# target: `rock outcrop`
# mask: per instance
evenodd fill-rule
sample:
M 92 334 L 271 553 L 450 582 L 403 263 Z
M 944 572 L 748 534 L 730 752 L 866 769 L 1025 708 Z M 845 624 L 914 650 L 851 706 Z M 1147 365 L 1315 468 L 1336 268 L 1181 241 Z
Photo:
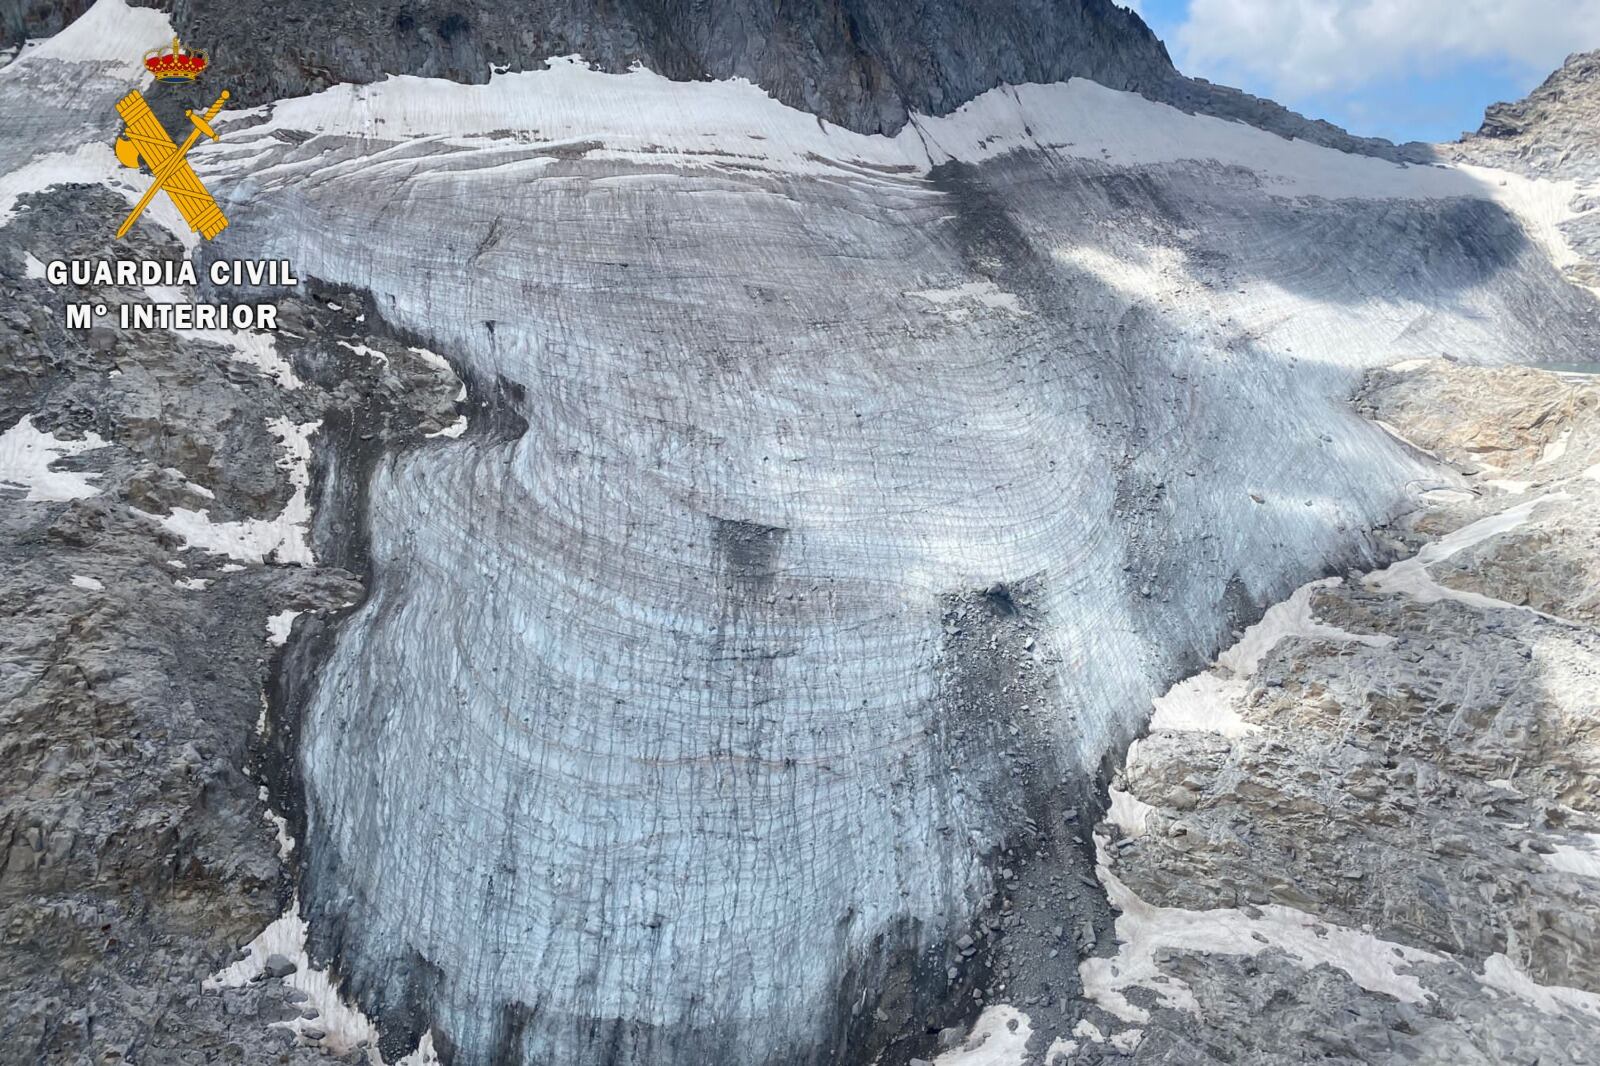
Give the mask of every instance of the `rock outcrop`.
M 891 0 L 823 0 L 777 5 L 754 0 L 709 5 L 673 0 L 633 0 L 607 5 L 584 0 L 429 2 L 386 0 L 341 7 L 297 0 L 260 10 L 228 0 L 185 0 L 170 6 L 175 29 L 214 51 L 218 71 L 245 107 L 310 93 L 341 83 L 370 83 L 391 75 L 413 75 L 482 84 L 496 71 L 539 70 L 549 58 L 574 55 L 616 74 L 638 66 L 677 80 L 749 79 L 780 101 L 857 132 L 894 134 L 916 115 L 946 115 L 993 88 L 1083 78 L 1201 113 L 1250 123 L 1289 137 L 1383 157 L 1427 163 L 1431 149 L 1353 136 L 1324 121 L 1311 121 L 1272 102 L 1177 73 L 1163 45 L 1136 14 L 1111 0 L 943 0 L 911 6 Z M 64 21 L 53 4 L 15 11 L 0 24 L 53 33 Z
M 1093 1024 L 1139 1062 L 1327 1062 L 1590 1063 L 1600 1028 L 1600 644 L 1595 591 L 1600 585 L 1600 383 L 1525 369 L 1480 370 L 1437 360 L 1373 374 L 1358 403 L 1449 466 L 1456 482 L 1398 532 L 1421 546 L 1410 560 L 1316 584 L 1268 613 L 1211 671 L 1185 681 L 1156 703 L 1150 735 L 1135 745 L 1114 787 L 1110 819 L 1100 827 L 1101 876 L 1119 910 L 1116 953 L 1084 963 Z

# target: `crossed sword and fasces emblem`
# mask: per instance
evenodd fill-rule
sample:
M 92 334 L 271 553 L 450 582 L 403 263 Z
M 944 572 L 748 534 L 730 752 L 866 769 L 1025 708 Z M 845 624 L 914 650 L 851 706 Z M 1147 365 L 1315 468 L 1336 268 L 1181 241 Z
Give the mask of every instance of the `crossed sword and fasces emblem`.
M 174 143 L 139 91 L 135 89 L 117 103 L 117 110 L 126 124 L 126 130 L 114 145 L 117 158 L 125 167 L 138 168 L 141 158 L 153 174 L 153 182 L 115 233 L 118 239 L 124 236 L 159 191 L 165 191 L 190 227 L 208 241 L 228 225 L 228 221 L 185 157 L 202 133 L 214 141 L 219 137 L 210 124 L 221 110 L 230 95 L 224 90 L 203 116 L 185 112 L 195 127 L 180 146 Z

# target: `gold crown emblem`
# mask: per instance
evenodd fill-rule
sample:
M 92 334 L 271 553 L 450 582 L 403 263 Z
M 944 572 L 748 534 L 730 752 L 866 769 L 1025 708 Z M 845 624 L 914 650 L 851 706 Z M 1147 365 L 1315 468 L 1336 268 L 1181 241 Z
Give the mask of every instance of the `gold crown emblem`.
M 168 83 L 179 82 L 193 82 L 208 66 L 208 53 L 184 48 L 175 36 L 169 49 L 158 48 L 147 51 L 143 58 L 144 65 L 159 81 Z

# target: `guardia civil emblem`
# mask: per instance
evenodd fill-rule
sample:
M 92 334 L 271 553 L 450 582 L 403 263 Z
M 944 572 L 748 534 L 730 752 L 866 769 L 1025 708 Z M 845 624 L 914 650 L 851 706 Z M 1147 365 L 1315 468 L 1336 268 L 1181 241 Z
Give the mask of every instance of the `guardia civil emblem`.
M 152 183 L 117 230 L 116 237 L 122 238 L 159 192 L 165 192 L 190 227 L 208 241 L 227 226 L 229 222 L 187 161 L 187 154 L 202 134 L 214 141 L 219 137 L 211 125 L 230 95 L 224 89 L 203 116 L 187 110 L 186 115 L 194 127 L 181 144 L 174 143 L 139 90 L 134 90 L 118 102 L 117 109 L 126 126 L 114 146 L 117 159 L 126 167 L 137 169 L 142 161 L 152 174 Z M 210 63 L 207 52 L 184 48 L 175 36 L 169 49 L 154 49 L 143 56 L 144 65 L 160 83 L 194 83 Z

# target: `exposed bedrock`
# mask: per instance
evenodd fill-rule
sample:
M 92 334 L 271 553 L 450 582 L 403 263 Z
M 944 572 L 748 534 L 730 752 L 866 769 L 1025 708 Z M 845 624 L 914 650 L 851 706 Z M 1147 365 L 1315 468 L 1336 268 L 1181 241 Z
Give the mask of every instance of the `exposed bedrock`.
M 1480 369 L 1432 359 L 1372 374 L 1359 401 L 1456 470 L 1463 488 L 1434 494 L 1414 518 L 1422 552 L 1391 568 L 1305 588 L 1210 668 L 1157 701 L 1150 734 L 1133 748 L 1115 786 L 1112 817 L 1098 828 L 1103 879 L 1118 898 L 1117 951 L 1085 964 L 1085 984 L 1099 1009 L 1084 1049 L 1107 1040 L 1135 1063 L 1592 1063 L 1600 1024 L 1600 820 L 1597 809 L 1600 648 L 1593 607 L 1600 486 L 1600 396 L 1593 374 L 1573 381 L 1527 368 Z
M 366 454 L 450 425 L 458 381 L 391 342 L 369 312 L 365 324 L 309 299 L 285 299 L 279 344 L 217 332 L 205 338 L 117 328 L 115 307 L 152 297 L 138 287 L 51 288 L 38 267 L 47 258 L 110 256 L 110 226 L 125 202 L 108 188 L 71 184 L 24 196 L 0 232 L 0 755 L 0 1063 L 140 1062 L 190 1066 L 219 1061 L 309 1064 L 329 1060 L 285 1028 L 312 1013 L 303 994 L 275 980 L 202 993 L 201 979 L 224 966 L 293 897 L 292 875 L 255 772 L 261 752 L 262 688 L 293 625 L 312 631 L 362 596 L 359 556 L 328 551 L 336 536 L 295 526 L 291 502 L 302 483 L 328 502 L 327 517 L 353 513 L 366 483 L 360 462 L 337 468 L 328 435 L 355 423 L 369 440 Z M 154 261 L 179 259 L 183 247 L 156 226 L 140 223 L 119 249 Z M 90 331 L 63 329 L 63 304 L 104 301 L 114 312 Z M 390 346 L 382 361 L 337 342 Z
M 1269 100 L 1178 74 L 1163 45 L 1136 14 L 1111 0 L 819 0 L 775 5 L 752 0 L 707 5 L 674 0 L 630 0 L 602 5 L 589 0 L 386 0 L 341 8 L 313 2 L 280 3 L 267 12 L 229 0 L 172 0 L 160 3 L 185 39 L 212 50 L 216 70 L 246 107 L 317 91 L 342 82 L 369 83 L 395 73 L 485 83 L 494 71 L 538 70 L 549 57 L 579 55 L 608 71 L 623 72 L 637 65 L 679 81 L 745 78 L 783 102 L 860 133 L 895 133 L 916 115 L 944 115 L 996 87 L 1083 78 L 1196 112 L 1246 122 L 1283 136 L 1388 158 L 1427 162 L 1431 147 L 1354 136 L 1325 121 L 1312 121 Z M 58 5 L 47 4 L 19 24 L 59 29 Z M 2 24 L 19 25 L 13 12 Z
M 237 125 L 206 173 L 252 191 L 219 254 L 287 255 L 305 272 L 369 290 L 386 316 L 486 377 L 512 381 L 525 431 L 409 453 L 378 467 L 369 494 L 373 593 L 336 639 L 299 725 L 306 825 L 302 890 L 316 952 L 333 958 L 395 1052 L 429 1028 L 457 1062 L 771 1063 L 849 1061 L 935 1008 L 975 921 L 1003 904 L 1007 850 L 1028 852 L 1027 817 L 1053 833 L 1164 684 L 1204 661 L 1242 616 L 1325 568 L 1374 559 L 1363 532 L 1402 505 L 1410 482 L 1437 476 L 1345 405 L 1359 367 L 1445 349 L 1540 361 L 1588 343 L 1592 300 L 1566 283 L 1512 217 L 1469 180 L 1296 146 L 1312 176 L 1343 165 L 1394 194 L 1341 200 L 1296 191 L 1322 180 L 1199 162 L 1117 163 L 1082 143 L 922 168 L 873 160 L 882 140 L 827 142 L 825 159 L 778 113 L 736 152 L 725 127 L 694 152 L 606 146 L 607 130 L 547 142 L 560 114 L 470 142 L 396 144 L 342 132 L 345 121 L 401 123 L 377 89 L 297 126 L 289 105 L 265 125 Z M 1131 123 L 1166 121 L 1167 109 L 1106 93 Z

